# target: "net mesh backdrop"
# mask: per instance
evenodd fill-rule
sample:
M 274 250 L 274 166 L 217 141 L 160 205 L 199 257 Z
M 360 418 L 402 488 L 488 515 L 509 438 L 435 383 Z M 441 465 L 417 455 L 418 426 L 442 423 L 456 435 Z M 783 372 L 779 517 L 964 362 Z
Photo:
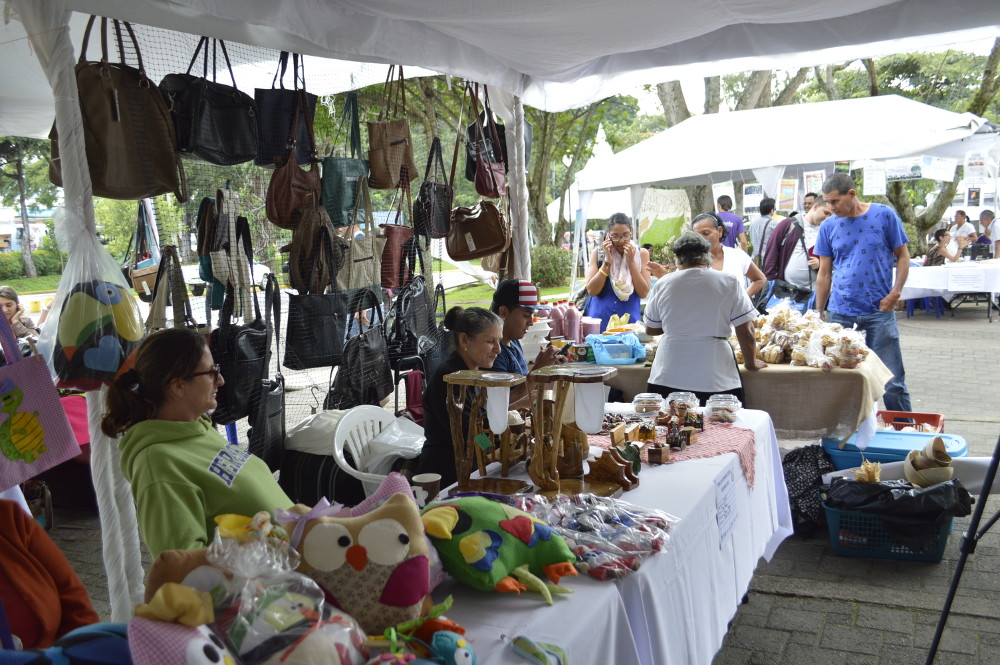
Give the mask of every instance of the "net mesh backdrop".
M 340 380 L 349 385 L 363 381 L 371 370 L 327 364 L 299 369 L 283 366 L 289 330 L 311 326 L 309 333 L 327 342 L 342 335 L 345 343 L 369 325 L 390 316 L 397 289 L 383 289 L 377 276 L 366 284 L 336 285 L 329 291 L 345 293 L 349 318 L 336 325 L 317 325 L 318 319 L 304 319 L 301 308 L 289 310 L 289 297 L 303 292 L 294 288 L 288 271 L 293 232 L 267 220 L 267 193 L 274 169 L 273 162 L 261 157 L 230 166 L 206 163 L 193 154 L 181 154 L 189 200 L 183 203 L 171 194 L 151 198 L 155 237 L 150 237 L 138 260 L 157 263 L 161 246 L 176 245 L 196 320 L 217 326 L 227 280 L 234 285 L 236 324 L 254 320 L 253 293 L 263 310 L 266 274 L 274 273 L 281 288 L 281 324 L 272 340 L 269 378 L 281 371 L 286 381 L 286 422 L 289 427 L 324 407 L 324 399 L 338 372 L 348 372 Z M 246 44 L 205 40 L 199 36 L 132 24 L 147 77 L 158 86 L 169 76 L 187 73 L 233 87 L 260 103 L 261 91 L 305 89 L 316 108 L 312 119 L 317 161 L 329 156 L 350 157 L 350 120 L 341 122 L 349 90 L 358 90 L 361 158 L 367 158 L 368 140 L 366 121 L 375 121 L 382 107 L 387 65 L 350 63 L 313 57 L 282 56 L 279 52 Z M 136 201 L 95 199 L 98 229 L 112 254 L 125 266 L 136 265 Z M 455 118 L 433 110 L 423 114 L 412 134 L 414 158 L 420 170 L 411 184 L 416 196 L 432 134 L 437 133 L 448 147 L 455 138 Z M 298 265 L 306 275 L 326 268 L 330 255 L 336 263 L 358 236 L 363 240 L 371 229 L 363 223 L 333 228 L 329 252 L 322 241 L 305 240 L 307 258 L 320 249 L 317 260 L 308 259 Z M 399 190 L 370 190 L 374 226 L 396 222 Z M 258 123 L 258 143 L 286 150 L 290 131 L 286 125 Z M 444 243 L 436 242 L 424 254 L 424 262 L 414 262 L 432 294 L 434 285 L 432 254 L 440 258 Z M 135 66 L 137 58 L 129 38 L 118 40 L 112 26 L 109 30 L 109 60 L 118 61 L 118 47 L 125 49 L 125 63 Z M 363 286 L 377 293 L 381 317 L 367 304 L 359 319 L 353 310 Z M 88 60 L 99 59 L 100 37 L 96 30 L 90 41 Z M 236 421 L 240 445 L 247 445 L 247 417 Z M 309 169 L 300 141 L 296 155 L 300 169 Z M 401 380 L 397 386 L 399 409 L 406 403 Z M 239 253 L 248 241 L 252 247 L 247 261 Z M 244 216 L 249 238 L 235 223 Z M 419 79 L 408 78 L 406 87 L 425 85 Z M 384 407 L 393 410 L 397 401 L 391 394 Z M 405 224 L 412 225 L 411 211 L 405 211 Z M 143 317 L 150 311 L 146 303 L 139 305 Z M 330 223 L 321 219 L 310 222 L 324 227 Z M 214 211 L 214 224 L 203 228 Z M 305 121 L 300 117 L 299 138 Z M 457 96 L 462 84 L 455 84 Z

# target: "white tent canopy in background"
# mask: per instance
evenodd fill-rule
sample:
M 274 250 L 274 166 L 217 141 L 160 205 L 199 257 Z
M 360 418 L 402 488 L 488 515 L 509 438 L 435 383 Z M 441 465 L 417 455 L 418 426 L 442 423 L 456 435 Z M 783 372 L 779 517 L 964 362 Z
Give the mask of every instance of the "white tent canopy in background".
M 826 169 L 836 161 L 883 159 L 924 154 L 961 160 L 969 149 L 978 149 L 1000 153 L 1000 135 L 981 118 L 967 113 L 954 113 L 897 96 L 884 96 L 783 106 L 695 116 L 610 157 L 591 161 L 577 176 L 576 183 L 580 191 L 624 188 L 639 185 L 675 186 L 758 180 L 772 167 L 783 167 L 783 178 L 800 178 L 803 171 Z

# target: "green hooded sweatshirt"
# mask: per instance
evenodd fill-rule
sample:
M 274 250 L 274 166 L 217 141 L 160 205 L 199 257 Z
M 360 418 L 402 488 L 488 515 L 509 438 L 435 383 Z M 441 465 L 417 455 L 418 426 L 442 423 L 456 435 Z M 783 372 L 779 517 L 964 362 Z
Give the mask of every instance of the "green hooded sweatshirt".
M 187 550 L 207 546 L 214 537 L 216 516 L 223 514 L 253 515 L 258 512 L 289 508 L 293 503 L 282 490 L 265 463 L 242 448 L 229 444 L 212 426 L 209 418 L 204 416 L 197 421 L 187 422 L 149 420 L 138 423 L 124 435 L 119 444 L 122 472 L 131 485 L 140 531 L 153 557 L 166 550 L 176 549 Z

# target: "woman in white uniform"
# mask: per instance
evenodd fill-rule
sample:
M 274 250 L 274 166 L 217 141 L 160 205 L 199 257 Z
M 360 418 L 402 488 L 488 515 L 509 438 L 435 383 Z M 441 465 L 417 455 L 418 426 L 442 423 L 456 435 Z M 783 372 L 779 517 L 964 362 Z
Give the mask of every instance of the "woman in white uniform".
M 644 319 L 647 334 L 662 335 L 650 372 L 648 390 L 665 396 L 674 391 L 693 391 L 702 403 L 712 394 L 729 393 L 744 401 L 742 384 L 734 354 L 727 340 L 734 327 L 748 370 L 755 371 L 768 365 L 756 357 L 756 345 L 752 323 L 757 313 L 744 289 L 740 288 L 736 277 L 729 272 L 711 269 L 710 242 L 695 231 L 685 231 L 672 246 L 678 270 L 659 280 L 647 299 Z
M 721 218 L 713 213 L 702 213 L 694 218 L 692 225 L 693 231 L 708 240 L 711 246 L 710 253 L 710 267 L 716 270 L 730 273 L 738 278 L 738 283 L 745 288 L 747 294 L 752 297 L 767 285 L 767 280 L 764 274 L 752 261 L 750 257 L 746 252 L 739 248 L 728 247 L 722 244 L 722 239 L 726 237 L 727 230 Z

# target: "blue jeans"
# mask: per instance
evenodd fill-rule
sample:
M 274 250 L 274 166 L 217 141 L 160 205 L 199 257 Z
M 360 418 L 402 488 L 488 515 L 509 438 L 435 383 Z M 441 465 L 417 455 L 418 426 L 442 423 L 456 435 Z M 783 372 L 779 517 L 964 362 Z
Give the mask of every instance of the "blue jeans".
M 893 374 L 893 378 L 886 383 L 883 399 L 887 410 L 911 412 L 910 397 L 905 382 L 905 373 L 899 341 L 899 335 L 894 311 L 877 311 L 870 314 L 858 316 L 848 316 L 830 311 L 830 322 L 841 323 L 846 329 L 855 325 L 866 333 L 866 344 L 882 361 Z

